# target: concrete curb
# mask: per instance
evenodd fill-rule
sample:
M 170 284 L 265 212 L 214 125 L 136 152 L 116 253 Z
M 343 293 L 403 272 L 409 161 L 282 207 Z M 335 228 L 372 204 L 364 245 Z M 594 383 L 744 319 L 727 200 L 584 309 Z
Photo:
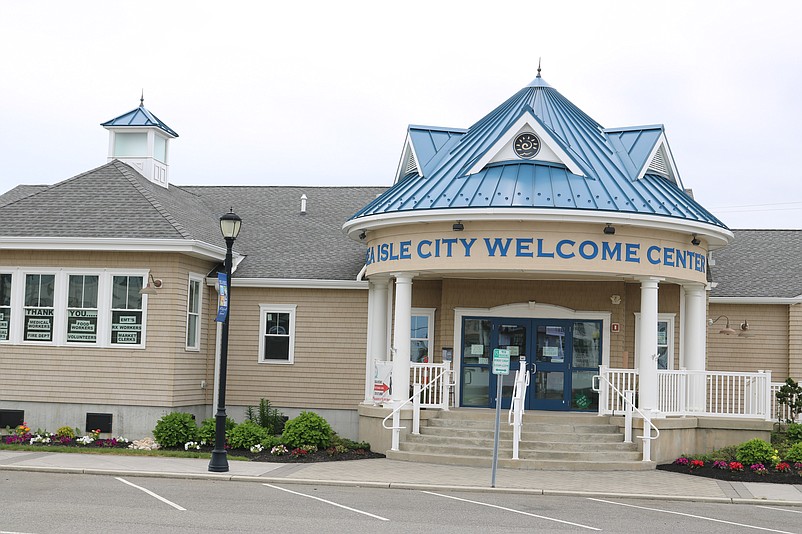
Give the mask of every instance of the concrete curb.
M 631 499 L 688 502 L 700 502 L 730 504 L 768 505 L 802 507 L 802 502 L 785 500 L 754 499 L 731 497 L 714 497 L 683 495 L 644 494 L 615 492 L 603 492 L 525 488 L 514 488 L 443 484 L 424 484 L 418 483 L 320 479 L 311 479 L 242 475 L 203 473 L 187 473 L 80 468 L 75 468 L 44 466 L 28 466 L 0 465 L 0 471 L 32 472 L 158 478 L 225 481 L 259 483 L 353 487 L 426 491 L 453 491 L 477 493 L 494 493 L 531 495 Z

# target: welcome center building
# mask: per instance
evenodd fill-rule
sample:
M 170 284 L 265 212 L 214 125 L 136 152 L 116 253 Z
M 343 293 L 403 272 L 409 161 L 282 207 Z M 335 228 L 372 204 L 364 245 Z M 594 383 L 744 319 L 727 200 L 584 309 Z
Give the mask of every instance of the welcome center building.
M 787 262 L 802 260 L 802 234 L 794 230 L 732 230 L 693 199 L 682 183 L 662 125 L 603 128 L 547 83 L 538 77 L 467 129 L 410 125 L 392 187 L 175 186 L 168 181 L 169 143 L 179 135 L 143 106 L 102 124 L 111 133 L 107 164 L 51 186 L 20 185 L 0 197 L 0 427 L 25 419 L 32 427 L 86 426 L 137 438 L 150 433 L 159 417 L 171 411 L 189 411 L 201 419 L 212 415 L 220 337 L 216 283 L 225 251 L 217 220 L 231 208 L 243 218 L 242 232 L 235 242 L 226 397 L 230 415 L 241 421 L 246 407 L 266 398 L 290 417 L 305 409 L 319 412 L 343 435 L 370 441 L 376 451 L 391 448 L 390 433 L 380 422 L 434 376 L 436 369 L 447 369 L 439 404 L 457 414 L 495 407 L 496 379 L 491 371 L 493 350 L 503 348 L 532 375 L 522 406 L 540 412 L 620 414 L 615 383 L 636 391 L 638 410 L 664 431 L 655 459 L 768 434 L 773 416 L 769 384 L 802 375 L 802 278 Z M 503 380 L 502 403 L 507 408 L 513 388 L 511 375 Z M 730 398 L 716 385 L 726 374 L 733 384 Z M 426 410 L 431 420 L 441 411 Z

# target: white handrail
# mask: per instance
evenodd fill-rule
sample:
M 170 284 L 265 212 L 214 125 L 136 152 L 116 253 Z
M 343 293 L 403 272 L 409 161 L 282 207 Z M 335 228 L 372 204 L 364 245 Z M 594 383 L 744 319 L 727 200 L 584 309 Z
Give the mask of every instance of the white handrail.
M 527 368 L 525 360 L 521 359 L 519 367 L 516 371 L 515 378 L 513 395 L 508 414 L 508 424 L 513 426 L 513 452 L 512 459 L 519 460 L 519 445 L 523 423 L 524 407 L 527 389 L 530 382 L 530 373 Z
M 647 416 L 634 405 L 633 392 L 629 391 L 624 394 L 615 387 L 606 376 L 600 375 L 593 375 L 592 388 L 595 392 L 599 392 L 600 388 L 599 382 L 603 379 L 607 384 L 619 397 L 623 399 L 627 408 L 625 415 L 625 440 L 631 443 L 632 423 L 632 412 L 633 410 L 640 414 L 644 421 L 644 434 L 638 438 L 643 440 L 643 462 L 651 461 L 650 456 L 651 441 L 659 438 L 660 432 Z M 657 435 L 652 436 L 651 431 L 652 427 L 655 431 Z M 649 435 L 646 435 L 647 429 L 647 423 Z
M 393 430 L 391 446 L 392 451 L 399 451 L 400 430 L 407 428 L 404 426 L 400 426 L 400 410 L 413 401 L 413 434 L 419 434 L 420 406 L 420 396 L 428 389 L 439 383 L 442 377 L 450 372 L 450 366 L 446 364 L 438 374 L 433 379 L 423 386 L 419 383 L 415 383 L 413 387 L 413 395 L 403 402 L 397 405 L 390 414 L 385 417 L 382 422 L 383 429 Z M 392 417 L 393 419 L 393 426 L 389 427 L 385 423 Z

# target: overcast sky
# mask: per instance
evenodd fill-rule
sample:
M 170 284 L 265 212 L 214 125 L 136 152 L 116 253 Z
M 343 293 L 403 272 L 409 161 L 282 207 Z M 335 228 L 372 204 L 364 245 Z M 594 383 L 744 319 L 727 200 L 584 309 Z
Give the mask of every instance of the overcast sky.
M 143 88 L 146 107 L 181 135 L 171 143 L 170 180 L 173 184 L 346 185 L 391 185 L 409 124 L 468 127 L 534 78 L 540 56 L 544 79 L 606 128 L 663 123 L 684 184 L 698 200 L 732 228 L 802 228 L 802 173 L 798 159 L 802 143 L 802 2 L 792 1 L 471 1 L 317 2 L 95 1 L 0 1 L 0 194 L 19 184 L 52 184 L 106 163 L 109 134 L 98 124 L 136 108 Z

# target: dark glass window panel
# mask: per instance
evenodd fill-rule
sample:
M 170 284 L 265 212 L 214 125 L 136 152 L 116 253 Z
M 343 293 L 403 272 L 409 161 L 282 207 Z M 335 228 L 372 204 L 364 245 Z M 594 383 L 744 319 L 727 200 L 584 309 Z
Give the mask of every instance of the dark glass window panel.
M 592 390 L 592 378 L 598 371 L 580 371 L 572 373 L 571 409 L 584 410 L 598 410 L 598 394 Z
M 560 326 L 554 326 L 542 325 L 537 327 L 537 336 L 536 361 L 541 362 L 549 362 L 560 363 L 564 361 L 565 353 L 565 329 Z
M 127 309 L 128 280 L 128 277 L 124 276 L 113 276 L 112 295 L 112 309 Z
M 572 366 L 575 368 L 595 368 L 599 366 L 601 362 L 601 338 L 600 323 L 591 321 L 573 322 L 572 349 Z
M 265 349 L 264 358 L 267 360 L 282 360 L 289 361 L 289 336 L 265 336 Z
M 564 397 L 564 372 L 558 372 L 536 371 L 534 379 L 536 398 L 543 400 L 562 400 Z
M 12 275 L 9 273 L 0 274 L 0 306 L 10 306 L 11 292 Z
M 463 364 L 478 364 L 489 365 L 489 359 L 491 352 L 490 348 L 492 329 L 492 321 L 480 319 L 464 319 L 463 324 L 463 345 L 462 358 Z

